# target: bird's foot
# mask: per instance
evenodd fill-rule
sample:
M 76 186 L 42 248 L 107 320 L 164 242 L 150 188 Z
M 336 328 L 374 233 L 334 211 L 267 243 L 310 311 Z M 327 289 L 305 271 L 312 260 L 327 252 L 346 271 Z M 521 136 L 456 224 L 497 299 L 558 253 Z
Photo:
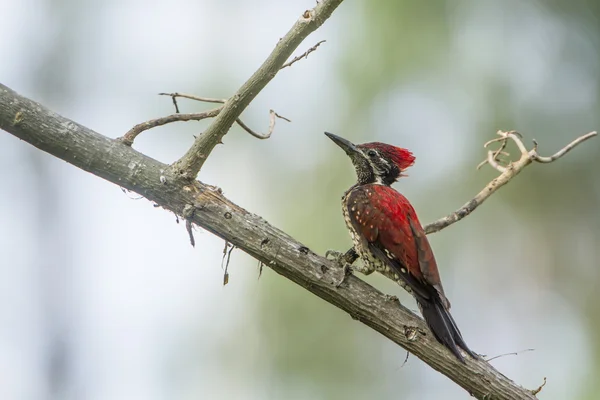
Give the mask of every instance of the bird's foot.
M 335 250 L 326 250 L 325 257 L 336 262 L 342 268 L 346 263 L 352 265 L 358 258 L 358 254 L 353 247 L 347 251 L 343 253 Z
M 343 265 L 342 270 L 341 278 L 334 282 L 335 287 L 338 288 L 344 283 L 347 277 L 353 274 L 353 270 L 351 266 L 351 265 L 347 263 Z
M 335 262 L 342 271 L 341 278 L 335 281 L 334 284 L 336 288 L 340 287 L 345 280 L 347 276 L 351 275 L 353 271 L 352 267 L 349 261 L 354 261 L 351 256 L 352 249 L 344 253 L 334 250 L 326 250 L 325 257 Z
M 345 253 L 336 250 L 330 249 L 326 251 L 325 256 L 328 259 L 335 261 L 339 263 Z

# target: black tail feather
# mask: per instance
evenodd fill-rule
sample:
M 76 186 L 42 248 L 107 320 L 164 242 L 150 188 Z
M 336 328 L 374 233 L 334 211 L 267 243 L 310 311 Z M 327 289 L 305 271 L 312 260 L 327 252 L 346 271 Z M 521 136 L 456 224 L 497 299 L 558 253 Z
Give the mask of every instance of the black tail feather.
M 435 298 L 433 302 L 429 301 L 418 301 L 423 316 L 427 324 L 434 335 L 439 342 L 450 350 L 461 362 L 465 362 L 464 358 L 460 352 L 459 347 L 473 358 L 477 358 L 476 354 L 468 348 L 455 322 L 450 313 L 442 304 L 440 299 Z

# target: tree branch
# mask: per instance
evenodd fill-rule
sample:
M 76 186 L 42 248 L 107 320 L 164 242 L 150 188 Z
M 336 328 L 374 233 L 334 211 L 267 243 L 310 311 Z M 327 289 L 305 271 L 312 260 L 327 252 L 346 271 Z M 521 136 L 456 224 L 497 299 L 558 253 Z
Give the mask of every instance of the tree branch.
M 270 115 L 268 133 L 262 134 L 257 132 L 252 129 L 239 118 L 236 119 L 236 123 L 244 130 L 256 138 L 262 140 L 270 138 L 274 130 L 276 118 L 282 119 L 288 122 L 292 120 L 280 115 L 273 110 L 268 111 Z M 202 102 L 217 103 L 224 104 L 228 99 L 221 99 L 202 97 L 194 95 L 176 92 L 174 93 L 159 93 L 159 95 L 163 95 L 170 96 L 176 109 L 176 112 L 179 112 L 177 101 L 177 97 L 185 98 Z M 222 107 L 218 108 L 220 112 Z
M 132 128 L 122 137 L 118 139 L 125 145 L 131 146 L 138 135 L 144 131 L 173 122 L 184 121 L 190 121 L 192 120 L 197 121 L 216 116 L 222 110 L 222 106 L 204 112 L 184 114 L 178 113 L 163 117 L 150 120 L 136 125 Z
M 142 196 L 200 226 L 245 252 L 273 270 L 347 313 L 354 319 L 370 327 L 412 353 L 436 370 L 445 375 L 478 399 L 495 400 L 533 400 L 536 396 L 506 377 L 484 360 L 466 359 L 466 365 L 460 362 L 435 340 L 422 320 L 406 308 L 355 276 L 348 276 L 344 286 L 336 288 L 334 284 L 340 272 L 333 262 L 312 252 L 305 246 L 263 219 L 231 202 L 221 194 L 220 190 L 196 181 L 184 182 L 165 164 L 144 155 L 116 140 L 112 140 L 49 110 L 40 104 L 19 95 L 0 83 L 0 128 L 44 151 Z
M 294 51 L 306 37 L 324 23 L 343 0 L 321 0 L 314 9 L 305 11 L 300 18 L 286 35 L 280 39 L 273 51 L 259 68 L 224 105 L 222 110 L 212 123 L 196 140 L 186 154 L 173 165 L 173 172 L 185 179 L 191 180 L 195 178 L 203 165 L 206 159 L 215 146 L 221 142 L 223 137 L 228 131 L 244 110 L 256 96 L 275 76 Z
M 236 121 L 239 126 L 248 133 L 258 139 L 264 140 L 270 138 L 274 130 L 275 126 L 276 118 L 282 119 L 288 122 L 291 122 L 291 120 L 285 117 L 280 115 L 271 109 L 269 112 L 269 124 L 268 131 L 263 134 L 257 132 L 252 129 L 247 125 L 239 118 Z
M 326 42 L 326 40 L 322 40 L 316 43 L 316 44 L 300 55 L 295 57 L 291 60 L 282 65 L 280 69 L 285 69 L 283 68 L 289 67 L 298 61 L 304 58 L 305 59 L 307 58 L 309 54 L 317 50 L 317 49 L 322 43 Z
M 523 169 L 534 161 L 542 163 L 549 163 L 558 159 L 563 156 L 579 144 L 597 135 L 597 132 L 591 132 L 576 139 L 552 156 L 548 157 L 540 156 L 537 152 L 538 143 L 533 139 L 534 148 L 528 151 L 522 141 L 519 133 L 514 131 L 506 132 L 502 131 L 498 131 L 499 138 L 493 139 L 484 144 L 485 149 L 492 143 L 500 142 L 500 147 L 496 150 L 488 150 L 487 158 L 478 167 L 488 164 L 501 173 L 498 177 L 494 179 L 489 183 L 472 199 L 454 212 L 429 224 L 424 227 L 426 234 L 435 233 L 461 220 L 472 212 L 488 198 L 500 188 L 506 184 L 523 170 Z M 502 165 L 503 163 L 498 157 L 501 155 L 510 155 L 504 151 L 509 139 L 513 141 L 521 153 L 519 160 Z

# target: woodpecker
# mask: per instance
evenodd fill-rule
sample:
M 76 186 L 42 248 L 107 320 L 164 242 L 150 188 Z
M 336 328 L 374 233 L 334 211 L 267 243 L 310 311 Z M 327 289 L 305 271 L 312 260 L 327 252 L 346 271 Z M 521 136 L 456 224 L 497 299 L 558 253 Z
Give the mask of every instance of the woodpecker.
M 450 303 L 444 292 L 435 258 L 425 233 L 410 202 L 401 194 L 390 186 L 402 176 L 404 171 L 414 164 L 415 158 L 409 150 L 378 142 L 355 145 L 349 141 L 336 135 L 325 132 L 328 137 L 346 152 L 355 167 L 358 182 L 345 192 L 342 198 L 342 210 L 354 247 L 344 254 L 338 253 L 336 258 L 345 266 L 352 263 L 360 256 L 364 265 L 353 268 L 366 275 L 376 271 L 398 283 L 414 297 L 428 326 L 437 340 L 451 351 L 461 362 L 465 362 L 459 347 L 472 357 L 477 358 L 476 354 L 469 349 L 449 311 Z

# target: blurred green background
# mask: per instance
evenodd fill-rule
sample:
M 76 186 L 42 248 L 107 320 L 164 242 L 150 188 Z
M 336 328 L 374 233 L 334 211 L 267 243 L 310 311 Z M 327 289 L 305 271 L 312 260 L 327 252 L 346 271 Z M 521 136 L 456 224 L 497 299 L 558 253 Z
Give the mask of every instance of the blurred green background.
M 221 255 L 224 242 L 198 229 L 196 249 L 190 248 L 185 229 L 172 215 L 108 183 L 38 151 L 5 133 L 0 135 L 0 298 L 0 399 L 364 399 L 467 399 L 469 394 L 413 357 L 404 365 L 404 350 L 266 268 L 259 280 L 256 262 L 238 250 L 233 252 L 228 286 L 222 287 Z M 354 172 L 345 155 L 321 134 L 325 129 L 357 142 L 379 140 L 411 149 L 418 159 L 409 176 L 396 185 L 414 204 L 424 224 L 457 209 L 497 174 L 490 167 L 474 168 L 486 156 L 482 146 L 499 129 L 521 131 L 528 145 L 537 138 L 541 155 L 550 155 L 576 137 L 600 128 L 600 3 L 589 1 L 415 1 L 375 0 L 343 3 L 330 20 L 299 47 L 298 54 L 322 39 L 328 40 L 308 58 L 281 72 L 244 113 L 244 120 L 257 129 L 267 129 L 269 107 L 294 121 L 279 121 L 271 139 L 261 142 L 234 127 L 201 172 L 200 180 L 220 186 L 231 200 L 261 215 L 317 252 L 351 246 L 340 211 L 340 196 L 354 181 Z M 532 348 L 536 350 L 496 359 L 491 363 L 518 383 L 533 389 L 549 378 L 540 399 L 597 399 L 600 392 L 600 273 L 600 182 L 598 178 L 600 142 L 594 138 L 552 165 L 532 165 L 464 221 L 430 237 L 457 322 L 472 350 L 491 356 Z M 249 77 L 312 1 L 140 1 L 8 0 L 0 4 L 4 20 L 0 27 L 0 80 L 5 84 L 60 113 L 109 136 L 118 137 L 136 123 L 173 112 L 171 102 L 155 93 L 177 91 L 212 97 L 228 97 Z M 134 147 L 166 163 L 176 160 L 207 125 L 190 121 L 145 132 Z M 413 300 L 383 278 L 372 276 L 364 279 L 416 310 Z M 201 109 L 206 105 L 181 101 L 183 113 Z

